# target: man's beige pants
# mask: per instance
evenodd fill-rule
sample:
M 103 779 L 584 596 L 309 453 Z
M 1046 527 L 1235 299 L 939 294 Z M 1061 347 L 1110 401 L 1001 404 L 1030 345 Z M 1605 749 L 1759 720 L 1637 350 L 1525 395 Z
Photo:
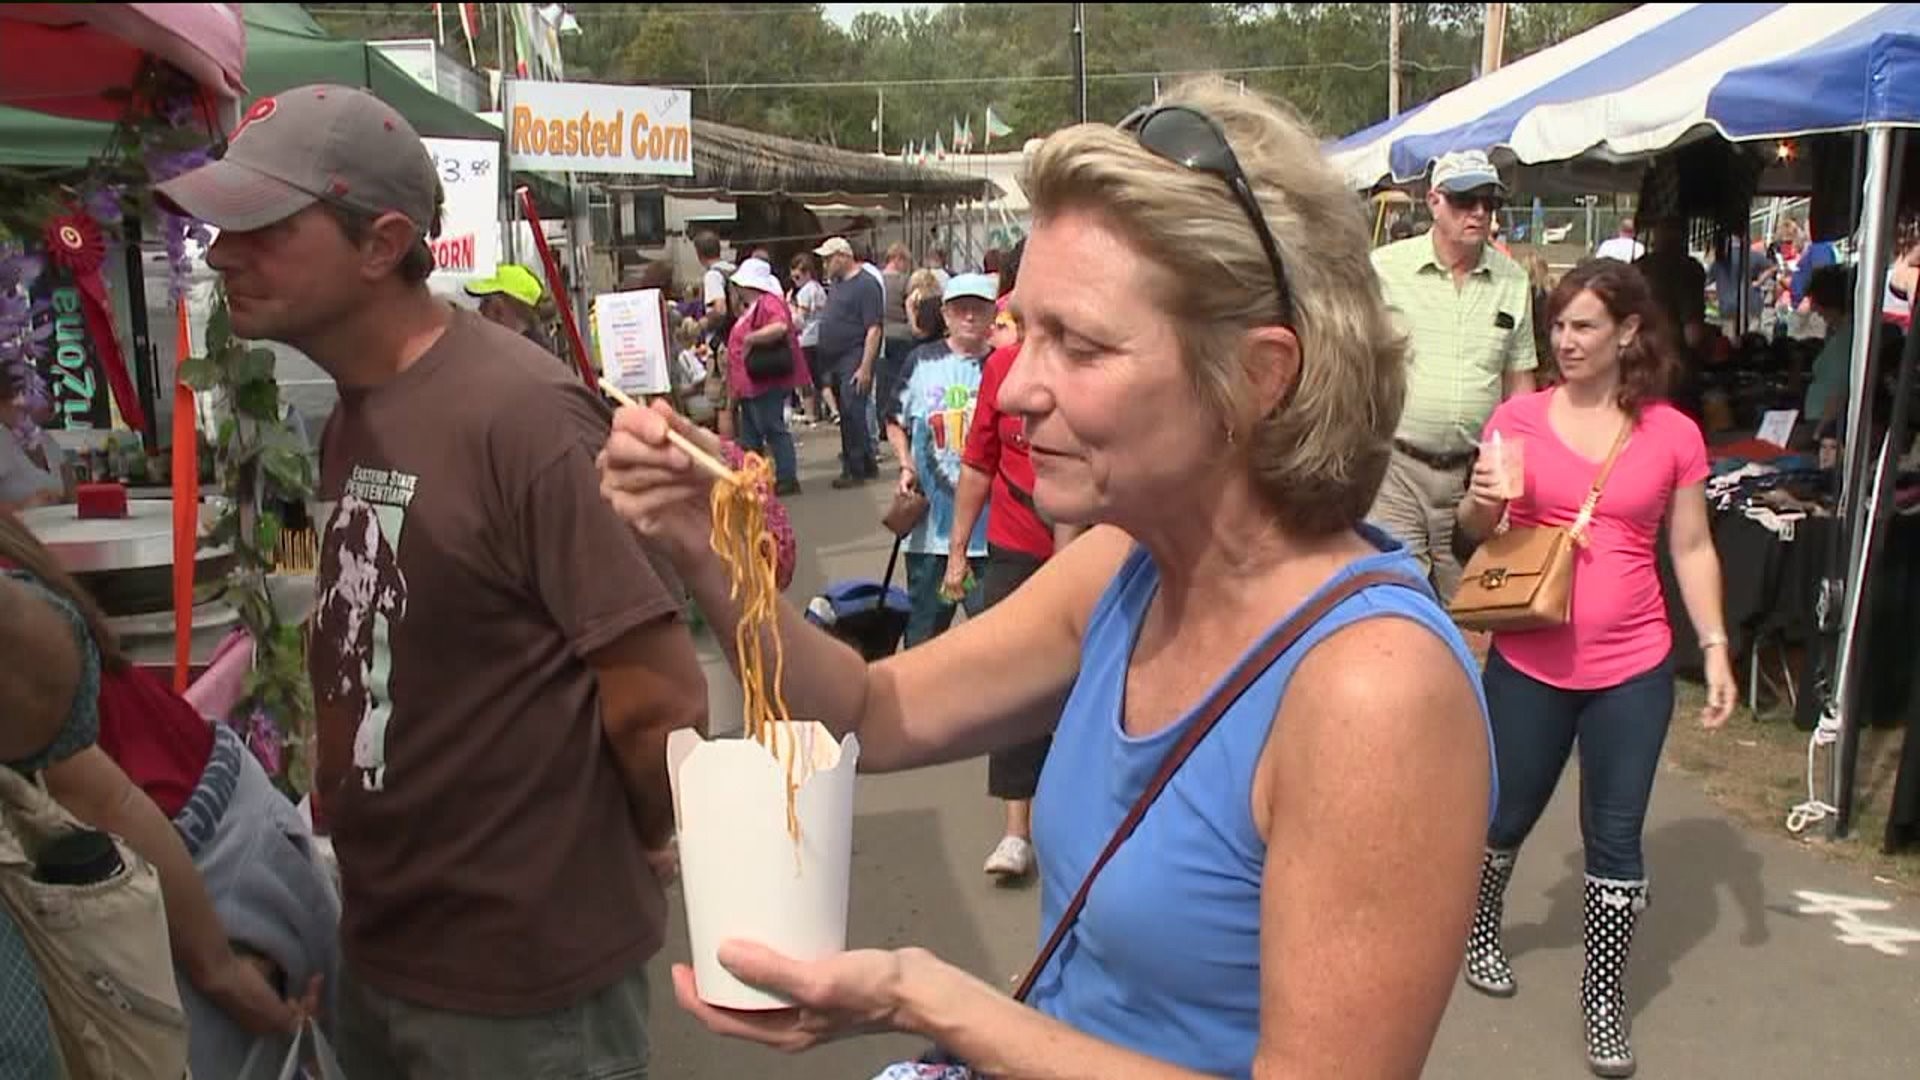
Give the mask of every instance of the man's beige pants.
M 1430 580 L 1442 603 L 1451 601 L 1462 576 L 1462 557 L 1456 545 L 1456 510 L 1466 490 L 1470 466 L 1451 471 L 1438 470 L 1395 448 L 1383 483 L 1369 514 L 1369 521 L 1406 545 L 1410 553 L 1428 569 Z

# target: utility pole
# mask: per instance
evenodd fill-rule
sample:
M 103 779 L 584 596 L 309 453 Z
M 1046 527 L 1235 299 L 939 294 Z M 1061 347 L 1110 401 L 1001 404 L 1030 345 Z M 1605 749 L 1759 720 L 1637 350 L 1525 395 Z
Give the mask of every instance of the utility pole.
M 507 59 L 507 5 L 497 2 L 493 7 L 496 25 L 496 61 L 499 68 L 500 86 L 500 107 L 503 111 L 503 127 L 511 129 L 510 103 L 512 98 L 509 83 L 512 74 Z M 515 188 L 510 174 L 505 185 L 504 208 L 503 253 L 507 262 L 517 262 L 517 232 L 518 210 L 513 194 Z
M 1389 27 L 1388 32 L 1388 67 L 1389 75 L 1388 98 L 1388 118 L 1396 117 L 1401 110 L 1402 81 L 1401 76 L 1402 53 L 1401 18 L 1402 5 L 1396 2 L 1388 4 Z
M 877 110 L 874 125 L 876 136 L 876 152 L 881 156 L 885 156 L 884 124 L 884 87 L 879 87 L 877 91 Z
M 1085 45 L 1084 4 L 1075 2 L 1072 6 L 1072 48 L 1075 113 L 1078 123 L 1087 123 L 1089 118 Z
M 1503 65 L 1507 4 L 1503 3 L 1486 3 L 1483 40 L 1483 50 L 1480 73 L 1483 77 L 1497 70 Z

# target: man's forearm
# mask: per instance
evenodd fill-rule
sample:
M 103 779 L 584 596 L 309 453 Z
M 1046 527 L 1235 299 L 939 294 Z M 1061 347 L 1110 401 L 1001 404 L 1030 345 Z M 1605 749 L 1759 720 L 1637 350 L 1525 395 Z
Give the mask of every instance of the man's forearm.
M 909 439 L 901 423 L 889 421 L 886 428 L 886 433 L 889 443 L 894 448 L 896 460 L 900 463 L 903 470 L 914 469 Z
M 1503 397 L 1508 398 L 1531 393 L 1537 388 L 1534 370 L 1510 371 L 1505 373 L 1503 380 Z
M 956 492 L 954 516 L 950 535 L 954 537 L 971 537 L 981 513 L 986 506 L 990 493 L 991 482 L 987 473 L 971 465 L 963 463 L 959 482 Z M 965 544 L 956 544 L 954 550 L 964 555 Z
M 874 364 L 880 352 L 884 336 L 883 326 L 876 325 L 868 329 L 864 342 L 860 369 L 871 372 Z

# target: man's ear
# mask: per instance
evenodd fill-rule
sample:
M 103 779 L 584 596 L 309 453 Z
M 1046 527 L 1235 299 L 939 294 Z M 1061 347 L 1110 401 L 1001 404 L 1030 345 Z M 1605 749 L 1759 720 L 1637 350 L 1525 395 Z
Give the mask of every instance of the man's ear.
M 388 212 L 378 216 L 372 224 L 361 250 L 361 268 L 364 276 L 376 280 L 393 272 L 420 239 L 418 229 L 410 219 L 397 212 Z

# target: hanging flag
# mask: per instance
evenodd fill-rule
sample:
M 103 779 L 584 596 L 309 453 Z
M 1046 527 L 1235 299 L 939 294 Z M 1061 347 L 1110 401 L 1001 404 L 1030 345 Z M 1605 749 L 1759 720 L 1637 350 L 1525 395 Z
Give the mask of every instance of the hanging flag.
M 946 148 L 942 142 L 940 133 L 936 132 L 935 141 L 935 150 L 934 152 L 936 160 L 945 160 L 946 156 Z
M 991 105 L 987 105 L 983 124 L 986 145 L 990 146 L 993 139 L 997 137 L 1004 137 L 1012 134 L 1012 128 L 996 115 Z
M 476 64 L 475 49 L 475 41 L 478 34 L 478 23 L 479 17 L 476 3 L 459 3 L 460 18 L 469 54 L 470 65 Z
M 952 136 L 951 145 L 955 153 L 962 153 L 963 145 L 963 140 L 959 120 L 952 121 Z
M 509 12 L 512 16 L 512 26 L 515 45 L 516 65 L 515 70 L 519 78 L 533 78 L 533 61 L 536 57 L 533 23 L 534 16 L 533 5 L 522 3 L 509 5 Z

